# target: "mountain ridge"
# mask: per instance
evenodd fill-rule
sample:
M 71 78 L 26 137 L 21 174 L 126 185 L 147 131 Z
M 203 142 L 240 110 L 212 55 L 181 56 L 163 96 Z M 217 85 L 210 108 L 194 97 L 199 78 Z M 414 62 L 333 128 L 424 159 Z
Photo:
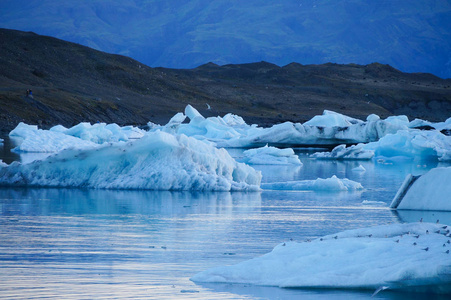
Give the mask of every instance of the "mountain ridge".
M 241 115 L 247 122 L 267 126 L 285 121 L 303 122 L 327 109 L 362 119 L 372 113 L 385 117 L 396 114 L 405 114 L 412 118 L 422 118 L 434 121 L 443 121 L 451 115 L 451 80 L 442 79 L 428 73 L 404 73 L 388 65 L 374 63 L 367 65 L 349 64 L 345 65 L 330 63 L 318 65 L 306 65 L 291 63 L 281 67 L 267 62 L 221 65 L 209 63 L 190 69 L 151 68 L 129 57 L 101 52 L 78 44 L 32 33 L 0 28 L 0 104 L 0 128 L 7 133 L 21 121 L 46 128 L 58 124 L 71 126 L 83 121 L 143 125 L 149 121 L 164 124 L 177 112 L 182 111 L 187 104 L 193 105 L 205 116 L 223 115 L 230 112 Z M 32 89 L 34 98 L 26 97 L 26 89 Z M 207 102 L 212 109 L 207 109 Z
M 192 0 L 188 1 L 170 0 L 96 0 L 86 1 L 68 0 L 64 1 L 50 0 L 3 0 L 0 9 L 0 27 L 31 31 L 82 44 L 102 51 L 129 56 L 151 67 L 193 68 L 210 60 L 220 65 L 232 63 L 238 64 L 254 61 L 269 61 L 283 66 L 295 60 L 304 64 L 318 64 L 330 62 L 345 64 L 349 63 L 368 64 L 375 61 L 393 66 L 405 72 L 429 72 L 444 78 L 451 78 L 451 1 L 447 0 L 380 0 L 376 1 L 358 0 L 340 1 L 318 0 L 286 0 L 282 2 L 251 0 L 246 1 L 214 0 Z

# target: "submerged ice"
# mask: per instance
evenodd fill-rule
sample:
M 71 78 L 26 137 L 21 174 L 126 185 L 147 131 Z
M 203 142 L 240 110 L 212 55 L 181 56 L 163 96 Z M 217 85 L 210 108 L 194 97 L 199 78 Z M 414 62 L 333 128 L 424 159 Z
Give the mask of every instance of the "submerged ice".
M 107 143 L 84 149 L 70 149 L 62 150 L 44 160 L 39 160 L 24 164 L 15 162 L 8 166 L 0 167 L 0 185 L 9 186 L 79 187 L 98 188 L 127 189 L 178 190 L 215 190 L 219 191 L 242 190 L 258 190 L 262 175 L 249 166 L 235 161 L 225 149 L 218 149 L 201 141 L 182 135 L 173 135 L 159 131 L 149 133 L 135 141 L 112 143 Z
M 191 280 L 195 282 L 205 282 L 238 283 L 271 286 L 305 288 L 363 288 L 375 290 L 382 287 L 392 289 L 405 289 L 411 291 L 430 291 L 442 293 L 451 293 L 451 263 L 449 227 L 445 225 L 418 222 L 414 223 L 386 225 L 346 231 L 304 242 L 286 242 L 278 245 L 269 253 L 259 257 L 230 266 L 216 267 L 193 276 Z

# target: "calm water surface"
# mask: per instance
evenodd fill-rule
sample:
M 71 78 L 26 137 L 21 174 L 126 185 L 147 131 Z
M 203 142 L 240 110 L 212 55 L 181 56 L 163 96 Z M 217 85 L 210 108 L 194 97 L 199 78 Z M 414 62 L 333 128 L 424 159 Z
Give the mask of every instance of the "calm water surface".
M 269 182 L 323 178 L 335 175 L 340 178 L 345 177 L 362 183 L 365 191 L 334 193 L 265 191 L 259 193 L 209 193 L 56 189 L 0 189 L 0 299 L 44 298 L 69 299 L 176 299 L 369 299 L 373 291 L 311 290 L 224 284 L 195 284 L 188 279 L 196 273 L 212 267 L 233 264 L 267 253 L 276 245 L 291 238 L 300 241 L 348 229 L 399 222 L 416 221 L 420 218 L 451 224 L 450 214 L 435 212 L 393 212 L 387 207 L 407 173 L 422 174 L 438 163 L 396 163 L 315 161 L 300 153 L 303 167 L 254 166 L 263 172 L 263 182 Z M 407 294 L 384 291 L 374 297 L 380 299 L 423 299 L 426 295 Z M 368 170 L 362 174 L 350 170 L 361 164 Z M 233 149 L 232 155 L 239 158 L 241 152 Z M 428 299 L 446 299 L 446 297 L 432 297 Z

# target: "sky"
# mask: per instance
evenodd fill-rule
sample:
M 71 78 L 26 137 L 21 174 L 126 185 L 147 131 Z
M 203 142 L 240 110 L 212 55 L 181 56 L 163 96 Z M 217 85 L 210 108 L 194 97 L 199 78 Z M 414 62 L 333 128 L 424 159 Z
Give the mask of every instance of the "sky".
M 266 61 L 282 66 L 295 61 L 302 64 L 341 63 L 368 64 L 374 62 L 388 64 L 405 72 L 428 72 L 443 78 L 451 78 L 451 0 L 349 0 L 341 1 L 319 0 L 297 0 L 273 1 L 251 0 L 244 1 L 230 0 L 89 0 L 1 0 L 0 13 L 0 27 L 34 32 L 74 42 L 107 52 L 129 56 L 152 67 L 191 68 L 210 62 L 222 65 Z

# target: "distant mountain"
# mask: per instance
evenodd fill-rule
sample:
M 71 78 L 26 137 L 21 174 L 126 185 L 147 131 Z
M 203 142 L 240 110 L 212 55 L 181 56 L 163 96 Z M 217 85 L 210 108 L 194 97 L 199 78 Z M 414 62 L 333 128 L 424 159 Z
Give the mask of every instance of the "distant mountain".
M 222 116 L 230 112 L 240 115 L 248 122 L 266 126 L 285 121 L 303 122 L 328 109 L 362 119 L 372 113 L 385 117 L 396 114 L 407 114 L 410 119 L 421 118 L 433 121 L 443 121 L 451 116 L 451 79 L 441 79 L 431 74 L 417 73 L 404 73 L 388 65 L 374 63 L 367 65 L 341 64 L 304 65 L 292 63 L 282 67 L 266 62 L 228 65 L 206 64 L 193 69 L 151 68 L 126 56 L 108 54 L 77 44 L 28 32 L 0 29 L 0 131 L 8 132 L 21 121 L 31 124 L 38 124 L 45 128 L 58 124 L 72 126 L 83 121 L 143 125 L 149 121 L 164 124 L 176 113 L 184 110 L 186 104 L 192 104 L 205 116 Z M 26 97 L 26 89 L 33 90 L 33 97 Z
M 444 78 L 451 78 L 451 0 L 353 0 L 341 1 L 319 0 L 286 0 L 282 1 L 236 0 L 92 0 L 88 1 L 70 0 L 2 0 L 0 7 L 0 27 L 36 32 L 74 42 L 107 52 L 129 56 L 152 67 L 193 68 L 210 61 L 221 64 L 256 62 L 264 60 L 282 66 L 294 61 L 304 64 L 337 63 L 351 63 L 366 64 L 377 62 L 391 65 L 405 72 L 428 72 Z

